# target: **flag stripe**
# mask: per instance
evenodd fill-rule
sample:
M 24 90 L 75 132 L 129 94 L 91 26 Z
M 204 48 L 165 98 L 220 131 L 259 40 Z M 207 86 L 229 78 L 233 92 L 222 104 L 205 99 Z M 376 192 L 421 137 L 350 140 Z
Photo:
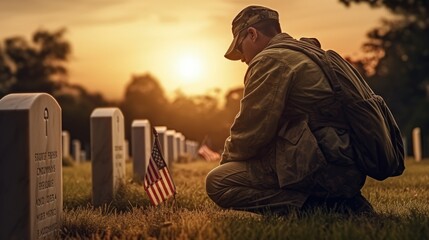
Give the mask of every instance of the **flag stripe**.
M 147 181 L 149 185 L 153 182 L 153 175 L 152 164 L 150 161 L 147 169 L 147 172 L 145 178 Z
M 159 183 L 159 187 L 164 190 L 165 190 L 164 193 L 164 198 L 168 198 L 172 193 L 171 189 L 166 189 L 166 186 L 164 181 L 160 181 Z
M 159 179 L 159 175 L 155 165 L 152 161 L 149 166 L 149 172 L 150 182 L 149 182 L 150 184 L 154 182 Z
M 168 198 L 170 195 L 168 192 L 168 191 L 164 192 L 163 193 L 163 198 L 164 200 Z M 163 189 L 163 183 L 164 185 L 163 181 L 159 181 L 161 182 L 158 182 L 158 187 L 161 189 Z
M 157 182 L 157 185 L 160 191 L 164 197 L 167 195 L 168 191 L 164 188 L 164 184 L 162 183 L 164 183 L 163 178 L 162 180 Z
M 149 194 L 148 194 L 153 205 L 157 205 L 158 203 L 155 197 L 154 196 L 152 188 L 150 188 L 147 190 Z
M 166 186 L 166 181 L 164 180 L 165 178 L 163 170 L 161 170 L 161 175 L 163 179 L 163 181 L 161 181 L 162 187 L 162 189 L 164 190 L 166 197 L 168 194 L 168 196 L 172 194 L 171 188 Z
M 162 195 L 159 191 L 159 188 L 157 186 L 158 182 L 154 184 L 153 187 L 153 188 L 155 195 L 156 198 L 158 203 L 162 202 L 163 200 Z
M 158 195 L 156 191 L 156 189 L 151 187 L 152 192 L 154 201 L 155 201 L 155 205 L 158 205 L 161 201 L 161 200 Z
M 167 169 L 163 169 L 161 172 L 161 173 L 164 177 L 166 181 L 166 182 L 168 185 L 169 189 L 175 192 L 175 187 L 172 181 L 169 173 Z
M 157 177 L 156 179 L 156 174 L 153 164 L 151 163 L 149 167 L 149 184 L 151 184 L 156 181 Z

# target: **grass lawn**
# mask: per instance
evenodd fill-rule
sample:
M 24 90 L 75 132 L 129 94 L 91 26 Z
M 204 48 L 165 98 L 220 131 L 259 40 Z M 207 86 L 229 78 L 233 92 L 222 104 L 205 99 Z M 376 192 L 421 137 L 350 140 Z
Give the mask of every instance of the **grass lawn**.
M 347 216 L 319 211 L 304 216 L 295 214 L 285 217 L 273 216 L 263 216 L 250 213 L 221 209 L 211 202 L 205 193 L 204 182 L 206 174 L 218 164 L 199 161 L 191 163 L 174 165 L 173 175 L 178 191 L 175 201 L 171 201 L 166 205 L 152 207 L 142 186 L 131 181 L 132 165 L 127 163 L 127 184 L 120 190 L 112 203 L 103 207 L 95 208 L 91 205 L 91 167 L 90 163 L 63 168 L 63 192 L 64 210 L 61 238 L 125 239 L 316 239 L 429 239 L 429 160 L 418 163 L 407 159 L 405 172 L 402 176 L 389 179 L 381 182 L 369 178 L 362 192 L 373 205 L 377 212 L 377 216 Z

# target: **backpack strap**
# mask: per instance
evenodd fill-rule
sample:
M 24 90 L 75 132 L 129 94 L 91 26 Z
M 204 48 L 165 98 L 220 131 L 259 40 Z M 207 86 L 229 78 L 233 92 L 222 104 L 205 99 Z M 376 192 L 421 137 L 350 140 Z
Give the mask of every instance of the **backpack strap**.
M 325 51 L 319 48 L 318 55 L 315 50 L 312 50 L 313 46 L 309 47 L 309 43 L 300 41 L 294 39 L 289 41 L 291 43 L 281 43 L 270 46 L 272 48 L 281 47 L 300 52 L 304 54 L 317 64 L 323 72 L 327 79 L 337 99 L 337 100 L 344 101 L 344 95 L 342 91 L 342 88 L 340 84 L 337 76 L 335 72 L 332 64 L 332 60 L 330 56 L 334 51 L 330 50 Z
M 324 52 L 323 58 L 321 59 L 322 61 L 317 62 L 327 77 L 328 81 L 329 81 L 334 92 L 335 92 L 336 96 L 340 96 L 342 99 L 344 96 L 342 90 L 342 88 L 340 84 L 336 73 L 335 73 L 329 53 L 333 50 L 329 50 Z
M 330 54 L 335 53 L 335 52 L 331 50 L 325 51 L 318 47 L 305 42 L 300 41 L 293 39 L 286 43 L 282 43 L 271 45 L 270 48 L 285 48 L 299 52 L 303 53 L 315 63 L 317 64 L 322 71 L 326 77 L 330 86 L 333 91 L 335 101 L 339 102 L 339 107 L 336 103 L 335 106 L 329 106 L 332 108 L 336 107 L 340 109 L 342 104 L 344 103 L 346 99 L 336 73 L 332 64 Z M 335 116 L 331 116 L 319 113 L 308 114 L 309 122 L 311 130 L 315 130 L 322 127 L 331 126 L 331 127 L 347 129 L 349 128 L 349 126 L 343 115 L 343 111 L 338 111 Z

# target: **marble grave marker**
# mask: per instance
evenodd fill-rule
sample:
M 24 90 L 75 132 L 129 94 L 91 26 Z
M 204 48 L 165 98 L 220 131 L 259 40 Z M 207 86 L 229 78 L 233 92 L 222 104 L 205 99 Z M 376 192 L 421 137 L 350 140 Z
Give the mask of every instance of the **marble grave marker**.
M 150 157 L 152 145 L 151 138 L 152 132 L 149 120 L 134 120 L 132 123 L 132 149 L 133 167 L 133 171 L 134 177 L 138 182 L 143 183 Z
M 167 163 L 167 164 L 172 171 L 173 162 L 177 161 L 178 156 L 177 147 L 177 143 L 175 137 L 176 131 L 174 130 L 167 130 L 166 134 L 167 138 L 168 152 L 168 158 L 166 159 Z
M 167 133 L 167 127 L 165 126 L 156 126 L 154 127 L 158 134 L 158 137 L 161 147 L 162 154 L 165 161 L 168 166 L 168 160 L 167 162 L 168 156 L 168 145 L 166 131 Z
M 112 201 L 114 196 L 121 185 L 125 183 L 125 163 L 124 140 L 124 118 L 122 113 L 119 108 L 97 108 L 92 112 L 90 121 L 91 129 L 91 149 L 92 171 L 92 200 L 94 206 L 100 206 L 104 204 L 108 204 Z
M 63 204 L 62 187 L 62 130 L 61 109 L 57 102 L 52 96 L 45 93 L 27 93 L 25 94 L 10 94 L 4 97 L 0 101 L 0 167 L 3 171 L 0 175 L 0 239 L 54 239 L 59 238 L 59 231 L 61 223 Z
M 76 139 L 72 141 L 73 153 L 73 158 L 76 163 L 80 163 L 81 161 L 81 144 L 79 140 Z

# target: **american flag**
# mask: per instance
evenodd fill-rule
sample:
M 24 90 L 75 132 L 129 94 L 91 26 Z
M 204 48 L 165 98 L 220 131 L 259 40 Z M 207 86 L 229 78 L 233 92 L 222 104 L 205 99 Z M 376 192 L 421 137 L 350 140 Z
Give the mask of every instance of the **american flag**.
M 212 161 L 219 161 L 220 159 L 220 154 L 211 150 L 207 145 L 203 144 L 202 144 L 200 148 L 198 149 L 198 153 L 207 161 L 211 162 Z
M 144 188 L 150 199 L 153 205 L 156 206 L 172 196 L 176 193 L 176 188 L 168 170 L 161 151 L 158 135 L 155 129 L 153 127 L 153 132 L 155 136 L 154 146 L 153 146 L 151 155 L 147 169 L 144 181 Z

